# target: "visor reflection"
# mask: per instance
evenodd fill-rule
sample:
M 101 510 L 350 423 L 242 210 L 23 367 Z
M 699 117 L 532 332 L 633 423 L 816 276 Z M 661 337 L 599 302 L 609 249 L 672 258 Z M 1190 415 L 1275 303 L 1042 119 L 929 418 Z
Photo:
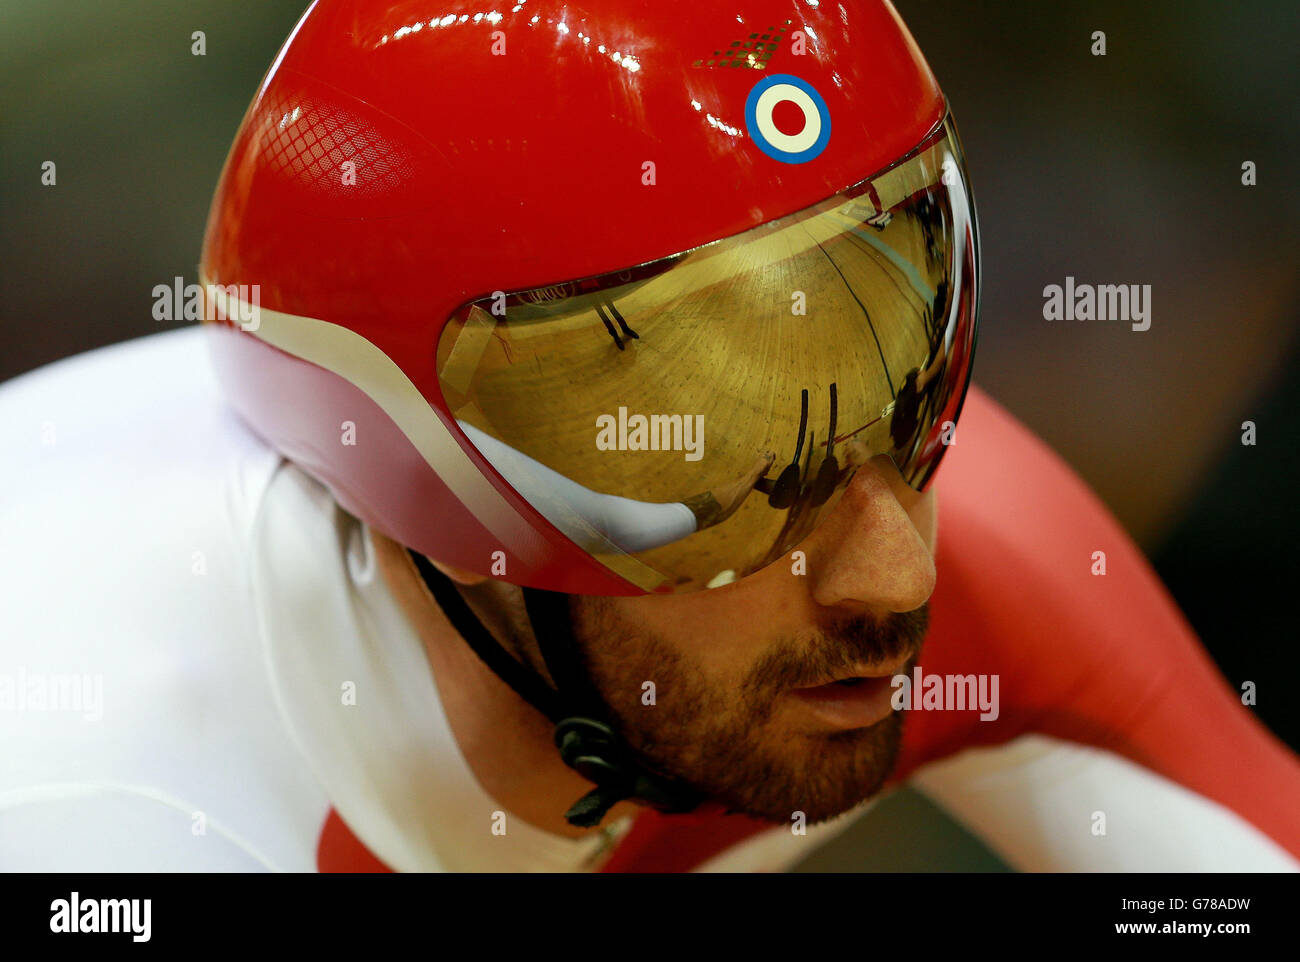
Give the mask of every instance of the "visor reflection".
M 882 453 L 891 457 L 908 485 L 924 490 L 939 462 L 968 381 L 975 332 L 976 230 L 960 151 L 950 119 L 922 147 L 885 172 L 815 208 L 692 251 L 617 274 L 474 301 L 448 323 L 438 345 L 439 386 L 468 439 L 515 489 L 564 533 L 611 568 L 647 590 L 688 590 L 724 583 L 773 562 L 804 538 L 833 507 L 857 468 Z

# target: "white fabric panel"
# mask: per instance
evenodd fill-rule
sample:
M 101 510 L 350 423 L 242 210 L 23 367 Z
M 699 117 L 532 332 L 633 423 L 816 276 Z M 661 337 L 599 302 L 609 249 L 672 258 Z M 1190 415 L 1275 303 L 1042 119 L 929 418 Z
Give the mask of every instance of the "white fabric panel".
M 1114 754 L 1039 735 L 1029 735 L 996 749 L 972 749 L 918 771 L 910 783 L 992 847 L 1008 864 L 1022 871 L 1165 872 L 1298 871 L 1300 862 L 1233 811 Z M 1104 813 L 1104 836 L 1093 829 L 1103 823 L 1094 813 Z

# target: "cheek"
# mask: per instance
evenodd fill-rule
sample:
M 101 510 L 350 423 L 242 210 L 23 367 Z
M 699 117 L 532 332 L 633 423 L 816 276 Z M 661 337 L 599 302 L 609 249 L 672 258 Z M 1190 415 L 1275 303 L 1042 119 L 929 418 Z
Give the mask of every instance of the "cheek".
M 641 654 L 662 652 L 668 659 L 650 656 L 650 660 L 671 660 L 676 671 L 689 674 L 691 680 L 711 688 L 733 685 L 747 674 L 762 646 L 764 635 L 761 625 L 770 624 L 772 619 L 764 619 L 761 599 L 741 597 L 741 593 L 718 589 L 679 596 L 611 599 L 616 620 L 627 628 L 618 643 L 636 646 Z

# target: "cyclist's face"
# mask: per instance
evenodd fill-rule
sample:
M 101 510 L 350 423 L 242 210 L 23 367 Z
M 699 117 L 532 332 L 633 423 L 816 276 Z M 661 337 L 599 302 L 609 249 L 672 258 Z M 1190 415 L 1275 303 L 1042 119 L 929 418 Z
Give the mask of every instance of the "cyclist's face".
M 649 759 L 721 800 L 756 816 L 788 823 L 796 810 L 813 823 L 836 815 L 879 790 L 892 767 L 901 737 L 901 715 L 889 709 L 890 676 L 912 670 L 927 628 L 928 601 L 935 583 L 936 499 L 933 488 L 922 495 L 906 485 L 886 457 L 862 466 L 832 514 L 791 554 L 733 585 L 681 595 L 575 599 L 574 630 L 586 653 L 592 676 L 630 742 Z M 830 681 L 868 675 L 866 682 L 808 691 Z

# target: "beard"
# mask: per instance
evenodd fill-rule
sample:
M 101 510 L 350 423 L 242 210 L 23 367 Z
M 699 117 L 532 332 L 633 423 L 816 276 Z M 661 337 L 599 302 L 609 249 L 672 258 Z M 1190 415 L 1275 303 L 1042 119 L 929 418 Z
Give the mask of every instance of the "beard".
M 781 724 L 776 711 L 781 695 L 793 688 L 819 684 L 832 677 L 853 674 L 856 665 L 907 658 L 906 673 L 913 671 L 928 625 L 928 604 L 879 623 L 865 615 L 822 625 L 806 638 L 782 638 L 770 643 L 737 684 L 713 684 L 689 658 L 638 623 L 618 615 L 607 598 L 584 596 L 570 600 L 572 630 L 592 681 L 607 706 L 622 737 L 653 769 L 687 782 L 712 799 L 755 818 L 788 824 L 797 811 L 812 825 L 847 811 L 882 789 L 898 757 L 904 714 L 896 711 L 869 728 L 825 733 L 796 732 Z M 655 705 L 642 704 L 644 682 L 654 681 Z

